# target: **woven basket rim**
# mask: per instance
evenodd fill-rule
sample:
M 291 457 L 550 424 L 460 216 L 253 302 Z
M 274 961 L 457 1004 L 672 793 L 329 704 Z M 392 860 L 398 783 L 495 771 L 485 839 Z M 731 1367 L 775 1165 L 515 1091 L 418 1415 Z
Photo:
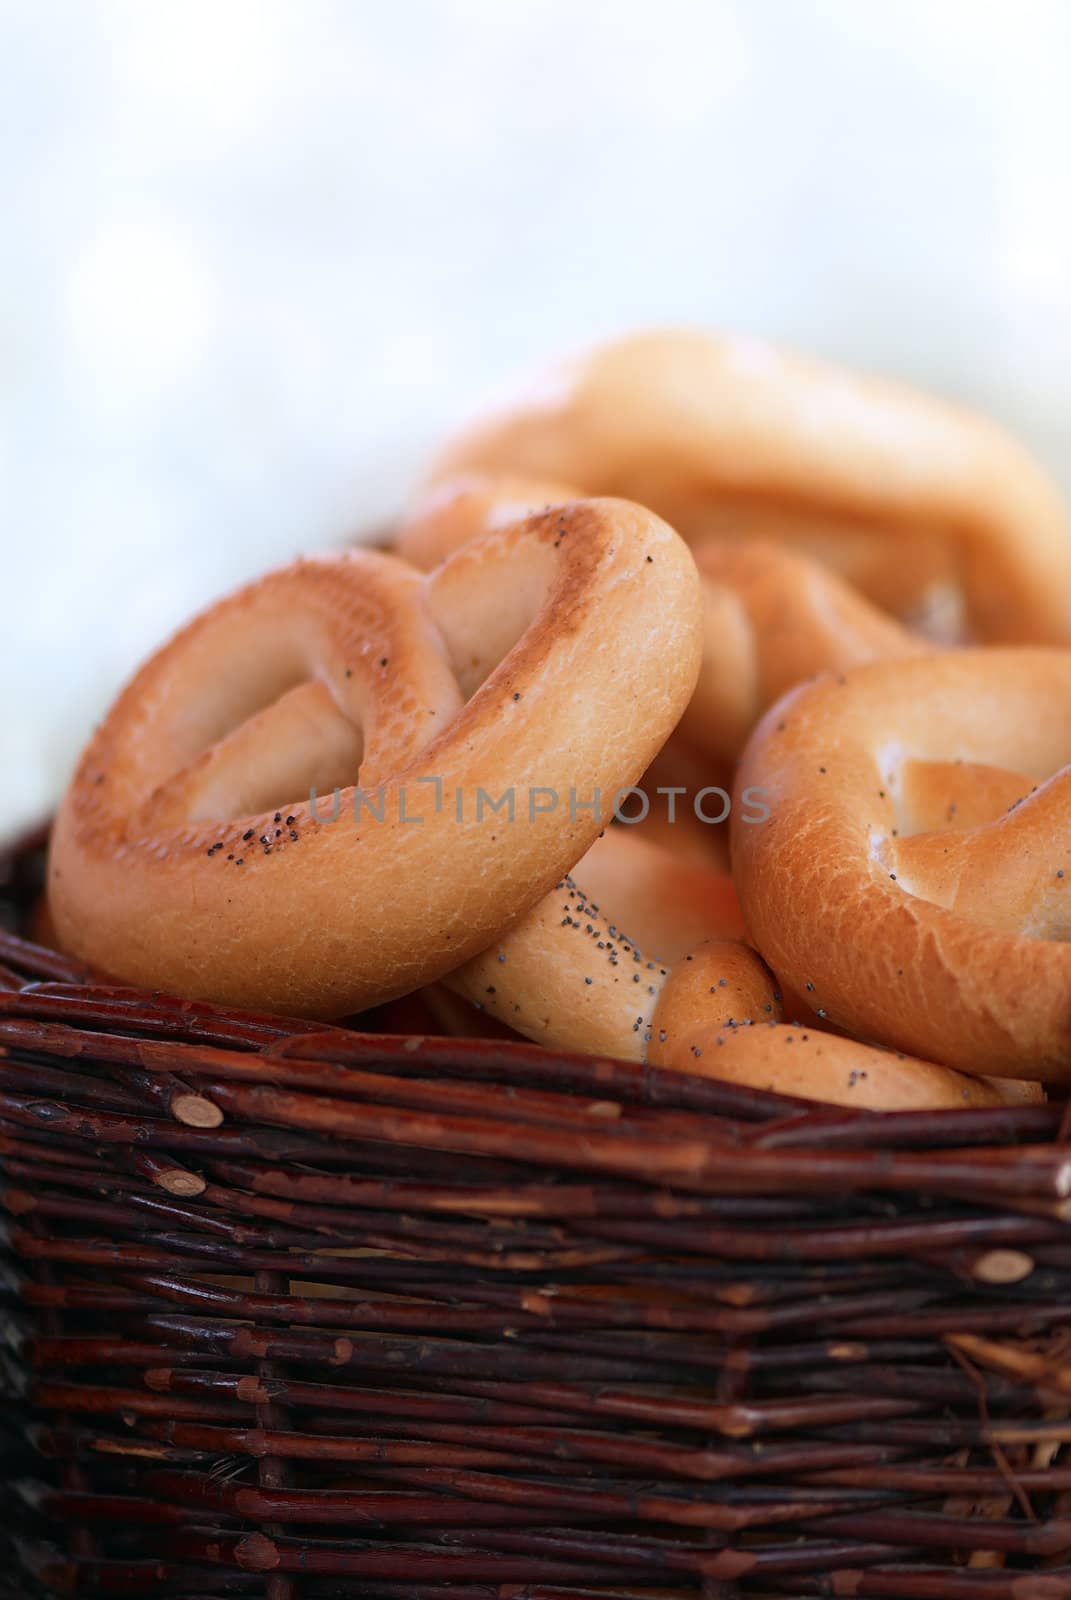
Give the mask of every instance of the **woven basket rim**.
M 0 1553 L 39 1596 L 149 1594 L 208 1600 L 241 1593 L 273 1600 L 479 1600 L 511 1594 L 562 1600 L 647 1600 L 653 1589 L 688 1600 L 854 1593 L 862 1600 L 1052 1600 L 1071 1595 L 1071 1466 L 1049 1450 L 1071 1445 L 1071 1150 L 1063 1108 L 1049 1104 L 899 1114 L 823 1107 L 673 1072 L 502 1040 L 376 1033 L 230 1009 L 92 981 L 62 955 L 0 931 L 0 1381 L 9 1384 L 10 1484 L 0 1483 Z

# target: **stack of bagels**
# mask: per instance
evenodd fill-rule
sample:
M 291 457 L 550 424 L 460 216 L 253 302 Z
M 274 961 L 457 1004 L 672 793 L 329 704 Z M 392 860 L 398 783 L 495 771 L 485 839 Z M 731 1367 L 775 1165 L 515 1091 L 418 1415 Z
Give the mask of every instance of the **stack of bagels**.
M 557 1049 L 609 1055 L 863 1109 L 935 1109 L 1039 1098 L 1071 1080 L 1071 531 L 1062 498 L 1038 465 L 995 424 L 938 400 L 751 342 L 681 331 L 637 334 L 597 348 L 550 372 L 448 442 L 386 551 L 353 549 L 300 560 L 218 602 L 165 644 L 126 687 L 83 753 L 52 830 L 48 898 L 57 943 L 111 979 L 250 1008 L 332 1019 L 376 1011 L 375 1025 L 518 1034 Z

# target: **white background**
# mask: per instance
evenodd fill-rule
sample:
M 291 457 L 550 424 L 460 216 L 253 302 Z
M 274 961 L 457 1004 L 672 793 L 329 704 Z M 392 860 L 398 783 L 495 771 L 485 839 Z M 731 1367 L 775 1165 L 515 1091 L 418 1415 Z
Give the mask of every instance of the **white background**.
M 548 0 L 527 6 L 508 0 L 209 0 L 0 0 L 0 426 L 2 833 L 52 802 L 91 723 L 136 661 L 202 602 L 282 557 L 382 520 L 408 492 L 436 437 L 510 372 L 594 335 L 649 321 L 692 320 L 774 336 L 971 399 L 1019 428 L 1071 488 L 1071 210 L 1069 206 L 1071 7 L 1060 0 Z

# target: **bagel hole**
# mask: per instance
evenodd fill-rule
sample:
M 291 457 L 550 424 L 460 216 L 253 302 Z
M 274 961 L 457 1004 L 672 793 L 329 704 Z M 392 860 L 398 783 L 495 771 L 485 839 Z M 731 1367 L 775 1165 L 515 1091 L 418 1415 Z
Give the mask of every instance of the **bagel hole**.
M 307 662 L 295 653 L 278 649 L 265 640 L 261 647 L 250 650 L 228 666 L 224 677 L 213 667 L 211 680 L 199 688 L 196 684 L 188 689 L 171 725 L 171 732 L 186 761 L 194 759 L 222 741 L 310 678 Z
M 296 685 L 269 705 L 251 715 L 210 748 L 191 776 L 188 811 L 191 820 L 227 819 L 293 807 L 309 800 L 310 794 L 330 795 L 335 788 L 348 788 L 357 782 L 365 748 L 361 726 L 342 711 L 327 686 L 314 678 Z
M 237 784 L 228 782 L 204 791 L 191 811 L 190 821 L 227 820 L 283 811 L 289 814 L 309 804 L 311 794 L 319 801 L 318 812 L 331 815 L 335 789 L 344 791 L 357 783 L 361 754 L 361 742 L 359 734 L 349 752 L 337 748 L 305 753 L 308 758 L 296 764 L 289 758 L 285 770 L 263 768 L 246 774 Z
M 462 695 L 468 701 L 524 637 L 546 605 L 555 570 L 552 552 L 544 545 L 529 542 L 523 546 L 504 542 L 501 549 L 482 548 L 477 560 L 461 561 L 456 557 L 428 579 L 427 602 L 432 617 L 440 633 Z
M 963 759 L 937 760 L 906 758 L 900 764 L 896 780 L 896 791 L 899 837 L 905 839 L 928 833 L 960 832 L 997 821 L 1032 791 L 1032 780 L 1022 773 L 992 765 Z

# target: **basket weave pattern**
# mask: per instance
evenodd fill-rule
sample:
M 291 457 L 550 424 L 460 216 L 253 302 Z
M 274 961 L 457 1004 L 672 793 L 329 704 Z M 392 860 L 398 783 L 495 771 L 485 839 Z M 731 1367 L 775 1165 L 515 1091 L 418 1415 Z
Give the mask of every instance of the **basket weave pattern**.
M 328 1597 L 566 1600 L 583 1596 L 901 1596 L 908 1600 L 1054 1600 L 1071 1595 L 1071 1148 L 1058 1106 L 878 1117 L 828 1110 L 628 1064 L 552 1055 L 531 1046 L 369 1034 L 250 1016 L 94 984 L 61 956 L 0 934 L 0 1159 L 7 1230 L 4 1264 L 6 1515 L 17 1579 L 26 1595 Z

